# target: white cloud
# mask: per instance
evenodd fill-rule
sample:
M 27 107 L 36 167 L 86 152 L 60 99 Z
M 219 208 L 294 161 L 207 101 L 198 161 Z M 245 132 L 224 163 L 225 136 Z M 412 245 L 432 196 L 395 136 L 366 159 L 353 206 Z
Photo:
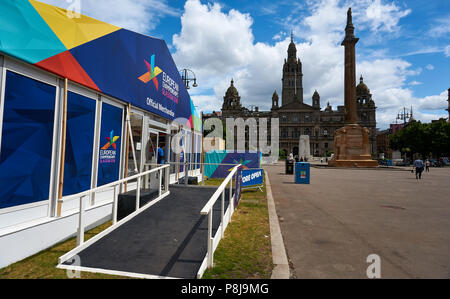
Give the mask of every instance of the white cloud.
M 430 70 L 434 70 L 434 66 L 430 64 L 429 64 L 425 67 L 426 69 L 432 71 Z
M 437 20 L 433 25 L 432 23 L 432 27 L 428 32 L 428 34 L 433 37 L 436 38 L 447 36 L 450 34 L 450 15 L 449 15 Z
M 445 47 L 444 52 L 446 57 L 450 57 L 450 45 L 449 45 Z
M 377 31 L 379 30 L 387 32 L 392 32 L 398 29 L 398 24 L 401 18 L 406 16 L 411 13 L 410 9 L 403 10 L 393 3 L 383 4 L 382 5 L 381 0 L 375 0 L 368 6 L 365 12 L 365 19 L 370 23 L 370 27 L 372 31 Z
M 144 34 L 148 34 L 159 24 L 159 20 L 166 16 L 176 16 L 181 15 L 179 11 L 169 6 L 167 0 L 94 0 L 78 0 L 81 5 L 81 14 L 121 27 Z M 60 0 L 40 0 L 43 2 L 67 9 L 71 6 L 72 1 Z
M 275 87 L 280 91 L 279 86 L 281 82 L 281 67 L 288 44 L 286 40 L 279 41 L 273 46 L 262 43 L 254 43 L 254 38 L 251 28 L 253 21 L 250 15 L 241 13 L 233 9 L 226 13 L 222 11 L 222 7 L 218 4 L 202 4 L 196 0 L 188 0 L 185 5 L 185 10 L 181 19 L 182 29 L 180 33 L 173 36 L 173 44 L 176 50 L 174 58 L 179 67 L 187 67 L 193 70 L 198 78 L 199 88 L 190 90 L 194 101 L 198 102 L 200 110 L 211 110 L 211 102 L 220 103 L 214 110 L 219 110 L 223 101 L 223 97 L 233 78 L 243 100 L 244 105 L 258 105 L 267 109 Z M 214 99 L 204 96 L 211 88 L 214 92 Z

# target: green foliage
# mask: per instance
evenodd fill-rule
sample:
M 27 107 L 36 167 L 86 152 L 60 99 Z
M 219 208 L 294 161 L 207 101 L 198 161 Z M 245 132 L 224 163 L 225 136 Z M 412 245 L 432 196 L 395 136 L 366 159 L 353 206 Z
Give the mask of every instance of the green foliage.
M 439 157 L 440 156 L 446 156 L 450 154 L 450 124 L 444 120 L 440 120 L 436 122 L 428 124 L 422 124 L 421 122 L 413 121 L 400 131 L 390 136 L 390 145 L 392 149 L 401 151 L 412 156 L 413 154 L 418 153 L 423 157 L 427 157 L 431 155 Z
M 287 156 L 286 153 L 287 152 L 283 149 L 281 149 L 279 153 L 279 155 L 280 159 L 285 160 Z

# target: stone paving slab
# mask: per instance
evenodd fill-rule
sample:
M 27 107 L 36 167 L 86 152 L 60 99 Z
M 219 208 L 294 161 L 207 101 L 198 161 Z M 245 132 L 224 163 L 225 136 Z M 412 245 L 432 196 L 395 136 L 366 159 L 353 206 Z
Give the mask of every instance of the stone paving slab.
M 432 168 L 430 173 L 424 173 L 422 180 L 417 181 L 412 173 L 405 171 L 334 169 L 311 168 L 311 185 L 294 185 L 294 175 L 284 175 L 284 164 L 264 167 L 270 178 L 272 191 L 286 248 L 292 267 L 291 271 L 296 278 L 367 278 L 366 272 L 370 263 L 366 262 L 368 255 L 377 254 L 381 258 L 381 278 L 450 278 L 450 168 Z

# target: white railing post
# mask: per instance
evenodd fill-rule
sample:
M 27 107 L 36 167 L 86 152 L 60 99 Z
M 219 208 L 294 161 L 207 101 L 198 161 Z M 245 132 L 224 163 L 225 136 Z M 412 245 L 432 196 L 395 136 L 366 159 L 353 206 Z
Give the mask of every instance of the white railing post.
M 148 189 L 149 187 L 149 178 L 152 176 L 149 174 L 147 174 L 143 177 L 144 181 L 144 189 Z M 151 170 L 151 166 L 147 165 L 144 166 L 144 171 L 147 172 L 150 168 Z
M 112 221 L 113 225 L 117 223 L 117 219 L 118 201 L 118 193 L 117 186 L 118 185 L 114 186 L 114 191 L 113 206 Z
M 189 175 L 188 170 L 188 163 L 186 159 L 184 168 L 184 172 L 185 176 L 184 174 L 185 179 L 184 184 L 186 187 L 188 184 L 188 179 Z
M 231 212 L 234 213 L 234 208 L 235 210 L 234 202 L 235 204 L 236 199 L 234 198 L 235 199 L 231 201 Z M 237 172 L 236 173 L 231 180 L 231 183 L 234 179 L 234 181 L 236 180 Z M 237 192 L 236 191 L 234 195 L 235 197 Z M 237 191 L 237 186 L 235 186 L 236 190 Z
M 166 166 L 165 173 L 164 184 L 165 188 L 165 192 L 168 192 L 169 191 L 170 177 L 170 166 L 168 166 L 167 168 Z
M 214 267 L 213 266 L 213 246 L 212 227 L 212 222 L 213 210 L 211 209 L 208 214 L 208 241 L 207 246 L 208 250 L 207 255 L 208 253 L 208 260 L 207 264 L 208 268 Z
M 78 246 L 84 243 L 84 211 L 84 197 L 86 196 L 81 196 L 80 198 L 79 217 L 78 231 L 77 238 L 77 246 Z
M 231 222 L 232 218 L 233 211 L 232 208 L 232 184 L 233 180 L 231 178 L 230 182 L 229 191 L 229 211 L 230 209 L 229 218 L 229 222 Z
M 159 191 L 158 195 L 159 194 L 158 196 L 161 196 L 162 192 L 162 169 L 160 169 L 158 170 L 159 184 Z
M 221 236 L 223 239 L 224 235 L 224 216 L 225 210 L 224 212 L 225 200 L 225 187 L 223 191 L 222 190 L 221 207 Z
M 141 181 L 141 177 L 140 175 L 137 179 L 137 183 L 136 196 L 136 211 L 139 210 L 140 204 L 140 197 Z

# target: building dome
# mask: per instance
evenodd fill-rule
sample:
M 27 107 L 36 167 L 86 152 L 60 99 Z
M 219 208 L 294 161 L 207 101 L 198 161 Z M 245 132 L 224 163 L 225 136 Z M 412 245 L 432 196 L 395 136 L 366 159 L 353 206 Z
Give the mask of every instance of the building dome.
M 359 97 L 364 95 L 368 95 L 370 94 L 370 90 L 367 86 L 363 81 L 363 78 L 361 74 L 360 83 L 356 88 L 356 96 Z
M 276 91 L 277 90 L 275 90 L 272 97 L 273 100 L 279 100 L 279 97 Z
M 230 87 L 227 89 L 226 93 L 226 97 L 229 98 L 235 98 L 239 97 L 238 91 L 237 90 L 234 86 L 234 81 L 233 79 L 232 78 L 231 83 Z
M 296 46 L 293 40 L 293 32 L 291 32 L 291 41 L 288 48 L 289 57 L 293 57 L 294 56 L 295 58 L 297 51 Z

